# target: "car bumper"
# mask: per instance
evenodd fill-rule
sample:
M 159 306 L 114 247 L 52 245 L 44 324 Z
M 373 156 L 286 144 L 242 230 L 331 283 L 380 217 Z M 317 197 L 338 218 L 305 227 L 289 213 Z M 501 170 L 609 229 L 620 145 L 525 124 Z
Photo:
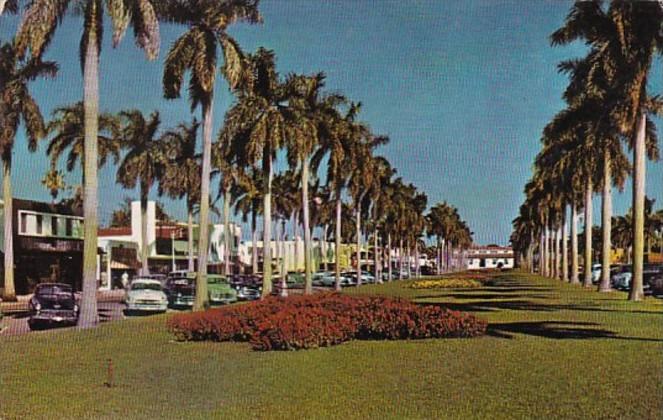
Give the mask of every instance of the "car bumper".
M 78 319 L 77 315 L 69 314 L 50 314 L 39 313 L 29 316 L 28 323 L 32 325 L 37 324 L 57 324 L 61 325 L 70 324 L 76 324 Z
M 220 305 L 233 303 L 237 301 L 239 299 L 237 298 L 220 298 L 210 297 L 209 300 L 211 304 L 216 304 Z
M 194 298 L 186 299 L 181 298 L 177 298 L 170 301 L 169 306 L 178 307 L 193 307 L 194 303 Z
M 132 311 L 158 312 L 166 311 L 168 306 L 166 302 L 158 302 L 154 303 L 127 303 L 127 310 Z

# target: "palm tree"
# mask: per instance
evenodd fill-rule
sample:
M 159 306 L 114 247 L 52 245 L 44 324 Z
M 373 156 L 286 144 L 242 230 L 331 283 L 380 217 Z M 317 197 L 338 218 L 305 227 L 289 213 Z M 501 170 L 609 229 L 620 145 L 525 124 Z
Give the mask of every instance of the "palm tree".
M 84 220 L 83 289 L 79 327 L 85 328 L 97 325 L 98 319 L 96 300 L 97 232 L 98 226 L 97 209 L 98 205 L 97 188 L 97 150 L 99 94 L 99 58 L 102 42 L 104 5 L 99 1 L 53 0 L 39 0 L 31 2 L 24 15 L 16 36 L 16 45 L 19 56 L 23 57 L 29 48 L 33 56 L 41 56 L 51 40 L 54 33 L 70 6 L 79 9 L 84 18 L 79 54 L 83 72 L 85 137 L 84 148 Z M 157 16 L 150 0 L 115 0 L 106 2 L 106 9 L 113 25 L 113 45 L 117 47 L 127 28 L 131 25 L 138 45 L 145 50 L 148 59 L 152 60 L 157 57 L 159 49 L 159 29 Z
M 0 0 L 0 14 L 1 16 L 5 10 L 9 13 L 15 14 L 18 12 L 19 8 L 18 0 Z
M 321 139 L 320 145 L 312 157 L 311 166 L 316 170 L 324 158 L 328 156 L 326 169 L 327 177 L 327 185 L 334 198 L 335 208 L 335 231 L 334 235 L 335 245 L 335 287 L 336 291 L 341 291 L 340 276 L 340 250 L 342 238 L 343 225 L 342 220 L 343 209 L 342 195 L 347 186 L 352 164 L 353 139 L 350 128 L 361 108 L 361 103 L 350 103 L 344 116 L 338 112 L 328 114 L 328 119 L 325 125 L 326 133 Z
M 194 257 L 193 228 L 193 215 L 195 204 L 199 200 L 200 186 L 200 156 L 196 151 L 197 135 L 199 124 L 195 117 L 190 124 L 182 123 L 178 125 L 176 129 L 168 131 L 162 136 L 164 155 L 164 163 L 158 185 L 159 196 L 166 194 L 170 197 L 180 199 L 186 197 L 187 219 L 188 261 L 188 271 L 192 272 L 195 270 Z
M 302 217 L 304 233 L 305 271 L 305 294 L 312 294 L 312 260 L 309 191 L 309 182 L 312 157 L 323 137 L 332 137 L 337 115 L 336 107 L 346 100 L 340 95 L 325 95 L 321 92 L 325 85 L 325 73 L 317 73 L 311 76 L 291 75 L 286 81 L 286 87 L 289 91 L 288 107 L 291 114 L 289 121 L 285 128 L 289 142 L 288 149 L 288 156 L 291 166 L 298 166 L 301 170 L 302 208 Z
M 121 142 L 128 150 L 117 171 L 116 182 L 125 188 L 133 189 L 139 184 L 140 190 L 141 218 L 141 275 L 149 274 L 148 260 L 149 256 L 149 247 L 147 235 L 147 208 L 149 192 L 153 185 L 161 176 L 164 161 L 163 144 L 157 136 L 161 120 L 158 111 L 153 112 L 147 119 L 139 110 L 121 111 L 120 116 L 126 121 L 121 130 Z
M 179 98 L 186 71 L 191 71 L 189 82 L 189 96 L 192 110 L 201 106 L 203 146 L 201 175 L 198 254 L 198 273 L 196 283 L 196 295 L 195 310 L 203 310 L 207 305 L 208 296 L 206 283 L 209 235 L 209 190 L 210 186 L 214 88 L 216 80 L 218 49 L 222 50 L 224 61 L 221 71 L 233 91 L 250 82 L 245 70 L 243 54 L 238 44 L 226 31 L 231 24 L 238 22 L 258 23 L 262 20 L 258 10 L 258 0 L 238 0 L 230 2 L 219 2 L 211 0 L 171 0 L 165 2 L 159 12 L 166 19 L 172 22 L 188 26 L 188 30 L 173 43 L 164 64 L 163 84 L 165 97 L 169 99 Z
M 289 122 L 291 115 L 287 107 L 288 94 L 276 71 L 274 53 L 260 47 L 256 53 L 248 57 L 247 61 L 254 79 L 252 84 L 239 92 L 237 103 L 227 112 L 224 128 L 232 142 L 232 154 L 242 168 L 260 161 L 263 178 L 263 282 L 262 297 L 271 295 L 272 286 L 271 235 L 273 162 L 279 149 L 286 145 L 285 129 Z
M 46 173 L 44 177 L 41 181 L 42 185 L 47 188 L 52 198 L 52 204 L 55 204 L 57 197 L 61 191 L 66 189 L 63 172 L 59 170 L 52 164 L 50 169 Z
M 224 274 L 230 274 L 231 246 L 230 208 L 233 202 L 233 188 L 237 187 L 239 182 L 240 172 L 230 161 L 230 154 L 229 145 L 221 136 L 212 152 L 212 158 L 213 166 L 219 173 L 221 177 L 217 199 L 223 197 L 223 212 L 224 234 Z
M 38 56 L 34 56 L 27 60 L 21 60 L 11 42 L 0 45 L 0 118 L 2 125 L 0 132 L 0 151 L 3 168 L 4 231 L 4 280 L 3 299 L 15 301 L 13 239 L 12 212 L 12 199 L 11 172 L 13 147 L 20 123 L 22 122 L 27 135 L 29 150 L 36 150 L 38 140 L 45 135 L 45 125 L 39 108 L 29 89 L 29 84 L 39 78 L 48 77 L 54 77 L 58 69 L 57 65 L 53 62 L 48 61 L 44 62 Z
M 66 169 L 71 172 L 79 161 L 84 168 L 85 113 L 83 102 L 77 103 L 56 108 L 52 113 L 52 117 L 47 126 L 47 132 L 51 137 L 46 152 L 54 166 L 66 152 Z M 108 113 L 100 113 L 98 117 L 97 133 L 98 155 L 98 168 L 102 168 L 111 157 L 114 164 L 118 164 L 122 145 L 119 133 L 119 119 L 115 115 Z M 83 184 L 85 177 L 83 172 Z
M 258 215 L 263 213 L 263 178 L 261 173 L 254 168 L 250 167 L 248 172 L 242 171 L 238 174 L 237 187 L 235 190 L 235 196 L 233 200 L 235 203 L 235 214 L 242 213 L 242 222 L 247 223 L 249 213 L 251 216 L 251 230 L 252 252 L 251 265 L 253 274 L 258 273 L 257 223 Z
M 651 159 L 656 157 L 655 138 L 655 129 L 647 114 L 658 110 L 659 106 L 652 106 L 652 102 L 647 93 L 647 82 L 654 54 L 663 49 L 663 32 L 660 27 L 663 20 L 663 9 L 658 2 L 633 2 L 613 1 L 607 11 L 598 3 L 576 4 L 572 8 L 563 27 L 553 34 L 553 42 L 563 44 L 582 39 L 592 46 L 598 58 L 594 60 L 595 68 L 602 70 L 594 73 L 611 75 L 608 82 L 610 88 L 604 100 L 611 118 L 621 134 L 628 139 L 633 151 L 633 163 L 634 167 L 633 188 L 634 215 L 633 220 L 633 277 L 629 300 L 640 300 L 644 297 L 642 277 L 644 250 L 645 154 Z

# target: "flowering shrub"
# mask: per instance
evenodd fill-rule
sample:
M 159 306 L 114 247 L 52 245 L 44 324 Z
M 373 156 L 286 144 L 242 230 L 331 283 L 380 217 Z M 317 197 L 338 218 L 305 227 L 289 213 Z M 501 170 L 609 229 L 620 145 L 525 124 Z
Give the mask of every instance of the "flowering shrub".
M 270 297 L 262 301 L 192 313 L 175 315 L 168 322 L 168 329 L 180 341 L 232 341 L 249 342 L 254 350 L 294 350 L 329 346 L 355 339 L 413 339 L 447 337 L 471 337 L 483 334 L 487 324 L 471 315 L 434 306 L 420 306 L 404 300 L 379 297 L 353 297 L 331 293 L 309 296 L 293 296 L 289 298 Z
M 481 287 L 482 283 L 475 279 L 463 278 L 442 278 L 444 279 L 426 280 L 421 280 L 411 283 L 409 287 L 415 289 L 427 289 L 450 288 L 474 288 Z

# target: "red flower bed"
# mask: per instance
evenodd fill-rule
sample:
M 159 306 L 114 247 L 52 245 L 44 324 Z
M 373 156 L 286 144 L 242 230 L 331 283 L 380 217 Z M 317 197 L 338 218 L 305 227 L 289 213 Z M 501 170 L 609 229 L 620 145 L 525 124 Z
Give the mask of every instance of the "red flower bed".
M 483 334 L 486 328 L 486 322 L 471 315 L 434 306 L 420 306 L 404 300 L 379 297 L 352 297 L 340 294 L 327 293 L 309 296 L 295 296 L 287 298 L 270 297 L 262 301 L 193 313 L 175 315 L 168 322 L 168 330 L 181 341 L 248 341 L 254 350 L 292 350 L 330 346 L 354 339 L 412 339 L 450 337 L 471 337 Z

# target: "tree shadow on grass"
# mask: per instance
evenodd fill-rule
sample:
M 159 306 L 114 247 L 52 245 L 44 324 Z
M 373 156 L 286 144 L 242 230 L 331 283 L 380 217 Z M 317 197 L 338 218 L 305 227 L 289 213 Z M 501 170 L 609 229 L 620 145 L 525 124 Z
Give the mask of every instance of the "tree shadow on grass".
M 444 295 L 436 296 L 420 297 L 415 300 L 416 303 L 426 306 L 429 305 L 441 306 L 453 310 L 468 312 L 486 312 L 502 310 L 511 310 L 534 311 L 549 312 L 556 311 L 559 309 L 552 305 L 546 304 L 539 304 L 525 300 L 507 300 L 501 301 L 487 300 L 468 302 L 419 302 L 420 299 L 436 297 L 444 297 Z
M 540 321 L 542 322 L 519 322 L 495 324 L 489 324 L 486 334 L 493 337 L 509 339 L 513 339 L 515 334 L 522 334 L 553 339 L 587 339 L 608 338 L 613 339 L 658 342 L 663 342 L 663 340 L 651 338 L 631 337 L 622 337 L 610 330 L 587 328 L 599 325 L 595 323 L 583 322 Z

